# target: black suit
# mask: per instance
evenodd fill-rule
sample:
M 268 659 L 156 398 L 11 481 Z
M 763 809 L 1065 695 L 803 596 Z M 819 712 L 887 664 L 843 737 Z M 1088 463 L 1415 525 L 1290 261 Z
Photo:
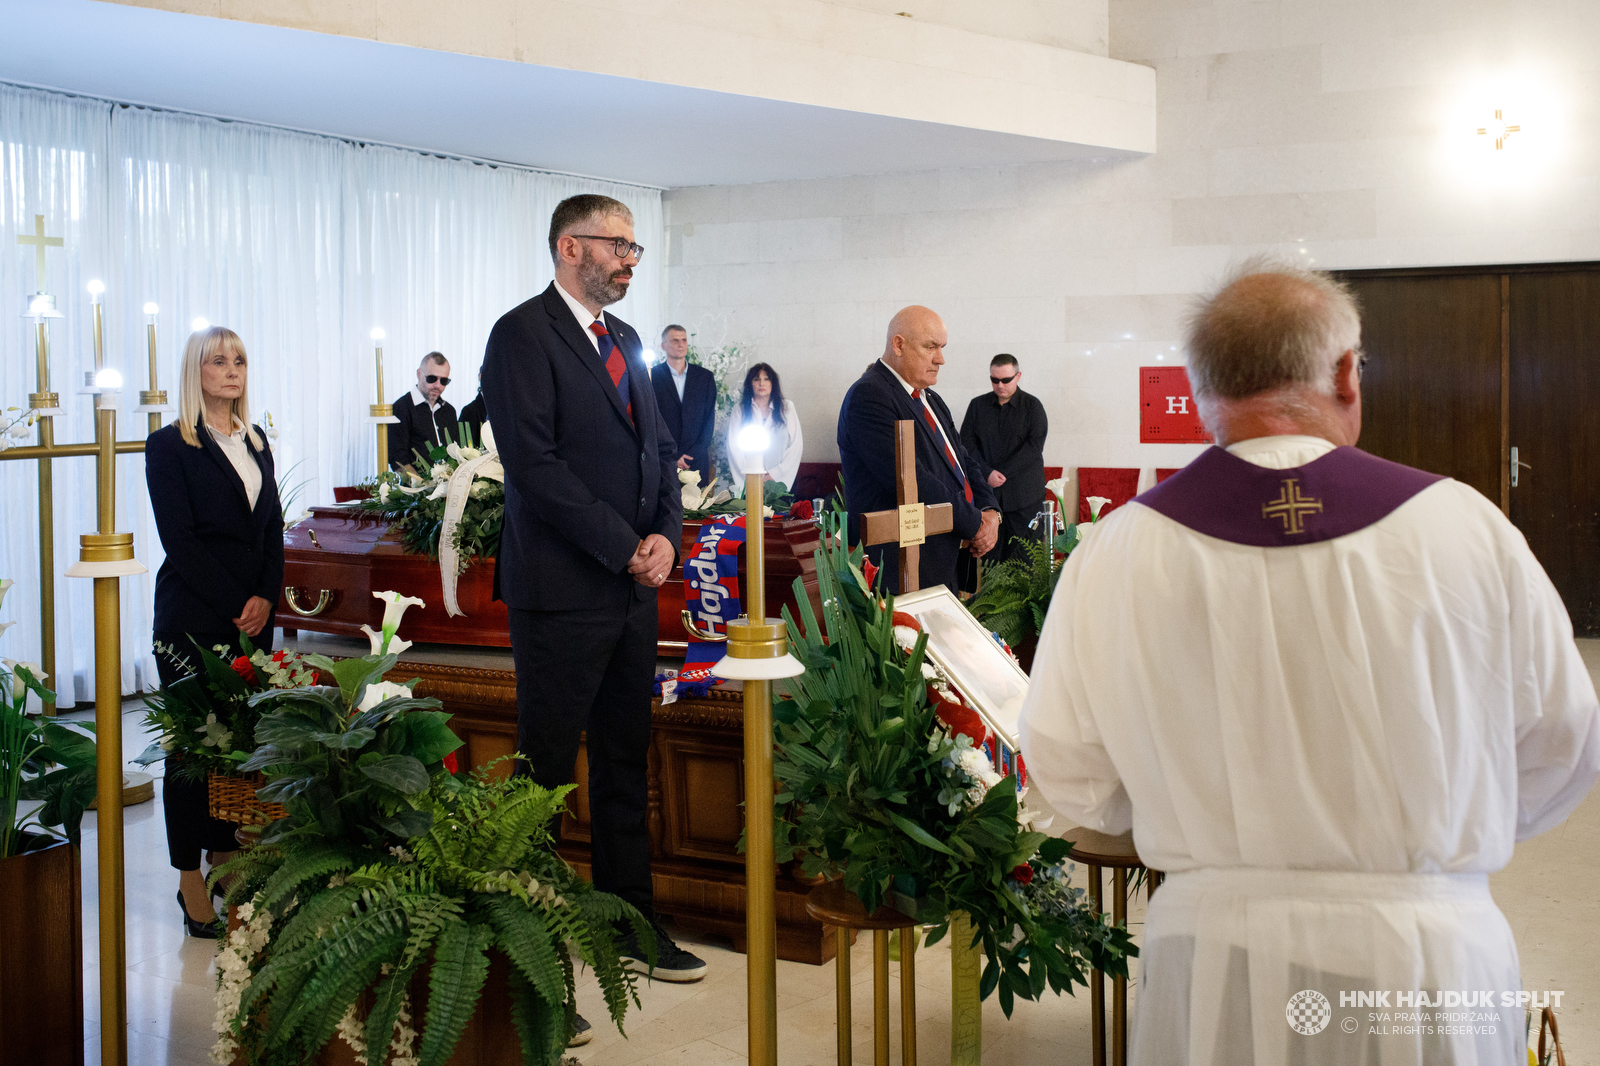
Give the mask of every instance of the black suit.
M 1006 404 L 1001 404 L 992 391 L 971 400 L 960 430 L 965 447 L 990 470 L 999 470 L 1007 480 L 993 491 L 1003 516 L 998 540 L 986 559 L 1010 558 L 1014 553 L 1014 539 L 1040 540 L 1042 527 L 1029 529 L 1040 511 L 1045 495 L 1043 448 L 1048 431 L 1048 420 L 1042 401 L 1018 388 Z
M 898 507 L 895 470 L 895 434 L 897 421 L 909 419 L 916 423 L 916 471 L 919 500 L 925 504 L 952 503 L 953 531 L 927 538 L 920 552 L 920 587 L 943 583 L 955 591 L 960 541 L 975 536 L 982 523 L 982 511 L 996 509 L 994 495 L 983 479 L 985 473 L 966 453 L 946 405 L 932 389 L 923 391 L 970 483 L 974 500 L 966 502 L 961 480 L 946 458 L 943 439 L 928 425 L 919 402 L 913 399 L 882 360 L 873 363 L 847 393 L 838 418 L 837 440 L 841 458 L 841 475 L 849 508 L 849 542 L 860 541 L 860 514 Z M 868 554 L 882 570 L 883 589 L 899 592 L 898 547 L 892 543 L 867 549 Z
M 658 407 L 664 424 L 676 443 L 678 456 L 691 455 L 693 469 L 701 474 L 703 485 L 714 471 L 711 465 L 710 452 L 715 423 L 717 390 L 714 375 L 704 367 L 689 364 L 686 368 L 684 394 L 680 401 L 670 367 L 664 360 L 651 368 L 650 373 Z
M 594 883 L 649 912 L 652 897 L 646 817 L 650 707 L 657 635 L 657 591 L 635 581 L 626 566 L 645 536 L 659 533 L 677 549 L 682 519 L 674 440 L 661 424 L 635 330 L 607 314 L 603 320 L 627 364 L 630 413 L 588 336 L 554 286 L 504 315 L 492 329 L 483 365 L 482 390 L 506 477 L 506 512 L 497 569 L 499 595 L 508 604 L 518 689 L 518 745 L 540 785 L 552 787 L 571 782 L 581 733 L 587 731 Z
M 474 444 L 483 447 L 482 425 L 488 420 L 484 399 L 480 391 L 477 397 L 460 410 L 458 421 L 458 425 L 468 426 L 470 430 Z
M 436 409 L 432 410 L 425 404 L 418 404 L 409 391 L 393 403 L 393 414 L 400 422 L 389 425 L 389 463 L 392 469 L 409 464 L 415 466 L 418 461 L 414 453 L 420 450 L 426 457 L 431 446 L 444 446 L 457 439 L 457 416 L 452 405 L 441 399 Z
M 198 669 L 199 659 L 189 639 L 208 649 L 222 643 L 238 650 L 239 632 L 232 620 L 240 615 L 251 596 L 261 596 L 274 606 L 261 633 L 251 643 L 270 653 L 284 570 L 283 519 L 271 451 L 247 446 L 261 470 L 262 483 L 253 509 L 238 472 L 202 422 L 196 428 L 201 447 L 185 444 L 175 423 L 148 436 L 145 451 L 146 479 L 157 529 L 166 556 L 157 574 L 153 641 L 171 647 Z M 199 870 L 201 851 L 234 851 L 233 825 L 208 816 L 206 784 L 189 780 L 169 763 L 163 801 L 171 865 L 178 870 Z M 181 666 L 158 651 L 157 661 L 161 684 L 164 688 L 184 676 Z

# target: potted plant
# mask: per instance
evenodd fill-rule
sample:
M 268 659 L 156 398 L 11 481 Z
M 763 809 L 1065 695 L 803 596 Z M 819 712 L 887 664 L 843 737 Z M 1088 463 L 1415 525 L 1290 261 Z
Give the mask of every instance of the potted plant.
M 800 855 L 805 873 L 840 877 L 869 912 L 888 901 L 933 928 L 926 942 L 935 943 L 955 925 L 970 929 L 971 942 L 987 959 L 977 995 L 996 993 L 1008 1016 L 1015 998 L 1037 999 L 1047 987 L 1058 993 L 1085 982 L 1088 967 L 1124 974 L 1133 948 L 1127 930 L 1114 927 L 1095 913 L 1083 890 L 1068 887 L 1067 842 L 1030 828 L 1032 816 L 1018 797 L 1025 769 L 1003 775 L 994 768 L 992 739 L 978 714 L 924 656 L 927 640 L 909 615 L 895 613 L 892 598 L 874 595 L 859 548 L 847 550 L 839 537 L 842 514 L 825 515 L 817 571 L 824 613 L 820 623 L 802 595 L 803 628 L 786 612 L 795 655 L 807 665 L 805 674 L 787 681 L 775 714 L 779 862 Z
M 335 1033 L 362 1062 L 446 1063 L 472 1025 L 504 1035 L 513 1027 L 524 1064 L 559 1062 L 575 1024 L 574 955 L 593 968 L 618 1026 L 634 993 L 634 977 L 621 966 L 618 941 L 619 922 L 649 941 L 649 926 L 631 905 L 587 885 L 556 853 L 547 827 L 562 810 L 567 789 L 545 790 L 525 776 L 493 782 L 486 769 L 464 774 L 455 767 L 456 739 L 437 700 L 414 698 L 410 687 L 381 680 L 397 659 L 387 624 L 375 654 L 338 661 L 312 656 L 307 661 L 337 683 L 256 694 L 250 701 L 263 712 L 255 732 L 259 746 L 241 768 L 266 773 L 262 798 L 282 802 L 287 814 L 264 829 L 259 844 L 213 876 L 238 875 L 230 892 L 238 923 L 220 952 L 216 1062 L 301 1063 L 328 1056 Z
M 60 722 L 27 713 L 27 693 L 32 692 L 43 702 L 54 697 L 41 683 L 44 676 L 36 665 L 5 659 L 0 670 L 0 901 L 0 1017 L 5 1063 L 79 1063 L 83 1062 L 82 957 L 82 897 L 78 851 L 82 816 L 96 792 L 96 749 L 91 725 Z M 0 579 L 0 602 L 12 582 Z

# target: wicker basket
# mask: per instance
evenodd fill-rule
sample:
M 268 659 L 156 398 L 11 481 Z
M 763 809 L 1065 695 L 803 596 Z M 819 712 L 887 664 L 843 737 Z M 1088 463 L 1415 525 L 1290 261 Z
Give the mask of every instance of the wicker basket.
M 257 799 L 255 793 L 268 782 L 259 772 L 240 775 L 213 772 L 208 775 L 209 814 L 214 818 L 243 825 L 266 825 L 287 815 L 283 805 Z

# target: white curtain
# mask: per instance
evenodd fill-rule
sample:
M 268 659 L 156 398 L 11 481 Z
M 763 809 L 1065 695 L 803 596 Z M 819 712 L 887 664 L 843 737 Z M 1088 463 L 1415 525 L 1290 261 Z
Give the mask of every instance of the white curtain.
M 124 371 L 118 437 L 143 438 L 146 417 L 130 413 L 147 381 L 145 303 L 158 304 L 158 381 L 176 407 L 178 367 L 192 320 L 200 318 L 238 331 L 249 353 L 251 414 L 259 424 L 269 410 L 279 435 L 273 443 L 281 482 L 309 481 L 290 511 L 332 500 L 334 486 L 356 483 L 376 471 L 374 434 L 364 419 L 375 392 L 372 328 L 384 328 L 386 401 L 405 393 L 423 353 L 445 352 L 454 379 L 445 396 L 459 408 L 472 399 L 487 333 L 501 314 L 541 291 L 554 277 L 546 243 L 549 216 L 560 199 L 585 191 L 614 196 L 634 211 L 636 239 L 648 248 L 628 298 L 614 309 L 649 341 L 663 324 L 665 237 L 659 190 L 442 158 L 311 135 L 0 86 L 0 198 L 5 254 L 0 254 L 0 325 L 12 355 L 0 360 L 0 406 L 26 407 L 33 385 L 33 320 L 20 317 L 34 288 L 34 250 L 15 244 L 43 213 L 48 236 L 64 236 L 65 248 L 48 251 L 48 286 L 64 316 L 51 323 L 52 384 L 67 414 L 56 419 L 57 442 L 92 440 L 92 400 L 75 393 L 92 361 L 88 280 L 105 282 L 106 362 Z M 57 683 L 61 707 L 93 691 L 92 609 L 89 583 L 59 577 L 77 556 L 77 534 L 94 529 L 94 461 L 55 460 Z M 35 463 L 0 460 L 0 576 L 17 580 L 0 619 L 20 623 L 0 637 L 0 655 L 28 661 L 40 658 L 37 487 Z M 149 514 L 141 455 L 118 461 L 118 527 L 135 533 L 136 554 L 152 573 L 123 582 L 123 691 L 155 687 L 149 643 L 155 572 L 164 557 Z

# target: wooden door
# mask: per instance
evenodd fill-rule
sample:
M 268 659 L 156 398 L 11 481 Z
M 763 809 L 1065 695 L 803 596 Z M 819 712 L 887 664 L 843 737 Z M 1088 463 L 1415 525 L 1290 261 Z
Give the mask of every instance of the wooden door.
M 1562 595 L 1579 636 L 1600 636 L 1600 418 L 1594 407 L 1600 396 L 1600 271 L 1570 271 L 1513 274 L 1510 281 L 1511 400 L 1509 441 L 1525 464 L 1511 493 L 1511 516 Z
M 1450 476 L 1481 491 L 1499 507 L 1502 503 L 1502 368 L 1501 279 L 1499 274 L 1357 276 L 1346 276 L 1361 305 L 1362 345 L 1369 359 L 1362 380 L 1363 429 L 1358 446 L 1369 453 L 1414 467 Z

